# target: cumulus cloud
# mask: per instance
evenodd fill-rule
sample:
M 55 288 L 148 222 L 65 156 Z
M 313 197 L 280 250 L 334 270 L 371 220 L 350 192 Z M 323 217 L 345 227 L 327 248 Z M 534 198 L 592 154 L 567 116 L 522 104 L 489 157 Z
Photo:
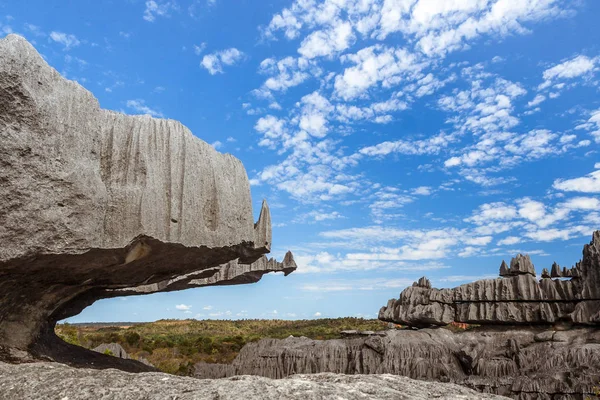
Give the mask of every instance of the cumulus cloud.
M 418 78 L 420 73 L 427 64 L 420 60 L 418 56 L 405 49 L 396 49 L 377 44 L 360 50 L 354 54 L 347 54 L 341 57 L 342 62 L 355 64 L 353 66 L 346 68 L 342 74 L 336 76 L 334 85 L 335 89 L 335 94 L 346 100 L 353 99 L 365 95 L 370 88 L 379 85 L 390 87 L 397 84 L 404 79 L 411 80 Z
M 325 30 L 321 30 L 313 32 L 303 40 L 298 51 L 303 56 L 309 59 L 321 56 L 329 56 L 344 50 L 351 45 L 355 38 L 351 24 L 348 22 L 339 21 L 334 25 Z
M 131 109 L 137 113 L 150 115 L 150 116 L 158 118 L 163 118 L 163 114 L 160 112 L 147 106 L 144 100 L 140 99 L 134 100 L 128 100 L 126 103 L 127 107 Z
M 600 193 L 600 164 L 596 164 L 595 167 L 598 169 L 583 177 L 574 178 L 570 179 L 558 179 L 554 181 L 553 186 L 557 190 L 569 192 L 594 193 Z
M 583 55 L 579 55 L 545 70 L 543 73 L 544 82 L 539 87 L 539 89 L 545 89 L 551 86 L 559 80 L 567 80 L 575 78 L 590 76 L 593 71 L 597 69 L 598 58 L 590 58 Z
M 209 54 L 204 56 L 201 62 L 201 67 L 205 68 L 211 75 L 219 74 L 224 72 L 223 69 L 224 66 L 231 66 L 237 64 L 245 58 L 245 54 L 237 49 L 235 48 L 230 48 L 224 50 Z
M 188 311 L 193 307 L 190 305 L 183 304 L 179 304 L 175 306 L 176 309 L 182 311 Z
M 588 131 L 593 136 L 596 143 L 600 143 L 600 109 L 592 111 L 590 115 L 591 115 L 589 119 L 584 123 L 577 126 L 576 129 L 583 129 Z

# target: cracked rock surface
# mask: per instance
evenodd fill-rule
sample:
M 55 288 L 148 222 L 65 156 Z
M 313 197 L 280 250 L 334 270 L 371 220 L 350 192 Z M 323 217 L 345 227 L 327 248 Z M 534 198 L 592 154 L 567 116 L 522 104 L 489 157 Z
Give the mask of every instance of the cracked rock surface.
M 299 375 L 280 380 L 272 380 L 264 377 L 248 376 L 217 380 L 201 380 L 158 373 L 148 373 L 132 374 L 111 369 L 105 370 L 75 369 L 61 364 L 40 363 L 12 365 L 0 363 L 0 399 L 57 399 L 82 400 L 92 399 L 105 400 L 133 400 L 143 399 L 152 400 L 175 399 L 181 400 L 204 399 L 235 400 L 239 399 L 258 400 L 278 400 L 282 399 L 299 400 L 356 400 L 360 399 L 389 400 L 420 400 L 439 399 L 450 400 L 505 399 L 494 395 L 484 395 L 458 385 L 414 380 L 404 377 L 387 375 L 354 376 L 333 374 Z
M 52 332 L 56 321 L 75 315 L 98 299 L 212 285 L 249 283 L 258 281 L 268 271 L 291 273 L 296 267 L 290 252 L 281 263 L 263 257 L 271 248 L 271 220 L 268 206 L 264 201 L 258 221 L 254 223 L 249 182 L 243 164 L 232 155 L 219 153 L 210 145 L 196 137 L 179 122 L 142 116 L 130 116 L 102 109 L 92 94 L 75 82 L 67 80 L 51 67 L 23 37 L 9 35 L 0 42 L 0 215 L 0 359 L 14 362 L 45 359 L 95 367 L 117 366 L 133 372 L 150 368 L 133 360 L 120 360 L 74 347 L 61 341 Z

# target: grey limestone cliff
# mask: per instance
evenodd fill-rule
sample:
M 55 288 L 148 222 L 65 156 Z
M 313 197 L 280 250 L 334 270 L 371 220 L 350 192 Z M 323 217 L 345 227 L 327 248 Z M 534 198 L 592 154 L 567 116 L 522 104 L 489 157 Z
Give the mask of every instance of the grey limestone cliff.
M 544 271 L 541 279 L 537 279 L 534 267 L 528 255 L 519 255 L 511 261 L 508 267 L 503 260 L 500 270 L 500 278 L 476 281 L 451 289 L 433 289 L 428 280 L 423 278 L 402 292 L 399 299 L 392 299 L 379 311 L 379 319 L 409 326 L 422 327 L 434 325 L 445 325 L 451 322 L 478 324 L 541 325 L 563 322 L 577 325 L 600 326 L 600 230 L 593 233 L 591 242 L 584 246 L 582 259 L 574 267 L 561 269 L 556 263 L 552 266 L 552 272 Z
M 108 358 L 100 354 L 91 355 L 58 340 L 52 331 L 56 321 L 76 314 L 95 301 L 102 298 L 212 285 L 256 282 L 266 272 L 281 271 L 287 274 L 296 269 L 293 257 L 288 254 L 282 264 L 264 257 L 271 249 L 271 216 L 267 205 L 264 201 L 258 221 L 254 224 L 249 182 L 243 164 L 231 155 L 219 153 L 177 121 L 127 115 L 102 109 L 92 94 L 76 83 L 65 79 L 45 61 L 25 39 L 15 34 L 0 40 L 0 206 L 0 359 L 19 360 L 46 358 L 84 365 L 102 366 Z M 124 368 L 134 370 L 143 367 L 130 360 L 123 360 Z

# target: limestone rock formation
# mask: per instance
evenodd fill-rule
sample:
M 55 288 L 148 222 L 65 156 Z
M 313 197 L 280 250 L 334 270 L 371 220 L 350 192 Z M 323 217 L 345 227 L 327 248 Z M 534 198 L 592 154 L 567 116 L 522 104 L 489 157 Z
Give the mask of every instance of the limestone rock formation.
M 305 338 L 265 339 L 255 343 L 248 343 L 231 365 L 201 363 L 196 365 L 195 376 L 202 378 L 218 378 L 239 375 L 257 375 L 272 378 L 283 378 L 296 374 L 331 372 L 345 374 L 387 374 L 400 375 L 415 379 L 457 383 L 485 393 L 494 393 L 522 400 L 597 399 L 594 395 L 600 375 L 600 330 L 593 328 L 582 328 L 560 331 L 544 328 L 500 327 L 484 327 L 456 333 L 443 328 L 414 330 L 408 329 L 386 331 L 374 336 L 322 341 Z
M 311 399 L 336 400 L 340 399 L 355 400 L 428 400 L 433 398 L 447 400 L 506 399 L 492 394 L 485 395 L 455 384 L 417 381 L 404 377 L 387 375 L 369 376 L 355 376 L 328 374 L 301 375 L 279 380 L 248 376 L 219 380 L 200 380 L 159 373 L 143 373 L 134 375 L 111 369 L 102 371 L 85 369 L 74 369 L 61 364 L 43 363 L 13 365 L 0 363 L 0 400 L 26 399 L 37 400 L 55 399 L 84 400 L 92 399 L 113 400 L 136 400 L 141 399 L 154 400 L 173 399 L 184 400 L 209 399 L 232 400 L 244 399 L 251 400 L 304 400 Z
M 549 324 L 565 322 L 577 325 L 600 326 L 600 230 L 592 234 L 592 241 L 583 247 L 583 259 L 570 269 L 559 267 L 555 262 L 549 275 L 545 269 L 541 280 L 537 280 L 534 268 L 529 256 L 519 255 L 511 261 L 509 268 L 503 260 L 500 270 L 501 278 L 493 280 L 482 280 L 470 283 L 451 289 L 433 289 L 426 277 L 401 292 L 399 300 L 392 299 L 379 311 L 379 319 L 399 324 L 417 327 L 425 327 L 433 325 L 446 325 L 451 322 L 478 324 L 508 324 L 512 325 Z M 571 278 L 569 279 L 551 279 L 554 277 Z
M 291 253 L 280 263 L 265 258 L 271 247 L 271 219 L 267 203 L 263 202 L 258 222 L 254 224 L 248 177 L 242 163 L 232 155 L 218 153 L 212 146 L 197 138 L 179 122 L 142 116 L 131 116 L 101 109 L 93 95 L 75 82 L 65 79 L 45 61 L 24 38 L 10 35 L 0 41 L 0 215 L 0 359 L 16 361 L 47 358 L 76 365 L 117 366 L 134 371 L 148 368 L 132 360 L 121 360 L 72 346 L 59 340 L 52 332 L 56 321 L 76 314 L 96 300 L 110 297 L 184 289 L 189 287 L 257 282 L 265 272 L 275 271 L 292 272 L 296 267 Z
M 123 348 L 120 344 L 116 343 L 111 343 L 109 344 L 102 344 L 92 349 L 94 351 L 98 353 L 110 355 L 122 359 L 132 359 Z M 144 364 L 149 367 L 154 368 L 154 365 L 150 363 L 145 357 L 140 357 L 135 360 Z
M 104 354 L 108 353 L 113 356 L 124 359 L 129 359 L 130 357 L 120 344 L 116 343 L 111 343 L 107 344 L 102 344 L 92 349 L 93 351 Z

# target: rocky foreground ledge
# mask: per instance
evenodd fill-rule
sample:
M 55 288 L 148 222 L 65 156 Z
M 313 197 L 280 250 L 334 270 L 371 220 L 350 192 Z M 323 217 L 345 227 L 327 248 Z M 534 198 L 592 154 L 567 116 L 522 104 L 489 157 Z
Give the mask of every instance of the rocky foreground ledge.
M 29 42 L 20 36 L 9 35 L 0 41 L 0 233 L 0 360 L 15 362 L 50 360 L 91 367 L 116 367 L 131 371 L 149 370 L 148 366 L 132 360 L 121 360 L 64 343 L 53 334 L 56 321 L 75 315 L 99 299 L 176 290 L 213 285 L 229 285 L 256 282 L 267 272 L 292 272 L 297 267 L 290 252 L 281 263 L 263 256 L 270 251 L 272 238 L 270 211 L 265 201 L 255 224 L 248 177 L 240 160 L 228 154 L 221 154 L 177 121 L 127 115 L 102 109 L 92 94 L 77 83 L 64 78 L 43 59 Z
M 216 380 L 201 380 L 158 373 L 145 373 L 133 374 L 111 369 L 104 370 L 76 369 L 57 363 L 37 363 L 13 365 L 0 362 L 0 400 L 15 399 L 121 400 L 208 399 L 231 400 L 235 399 L 254 400 L 278 400 L 282 399 L 299 400 L 372 400 L 418 400 L 441 399 L 451 400 L 506 399 L 500 396 L 477 393 L 469 389 L 452 384 L 418 381 L 399 376 L 385 375 L 354 376 L 330 374 L 301 375 L 279 380 L 253 376 L 245 376 Z

